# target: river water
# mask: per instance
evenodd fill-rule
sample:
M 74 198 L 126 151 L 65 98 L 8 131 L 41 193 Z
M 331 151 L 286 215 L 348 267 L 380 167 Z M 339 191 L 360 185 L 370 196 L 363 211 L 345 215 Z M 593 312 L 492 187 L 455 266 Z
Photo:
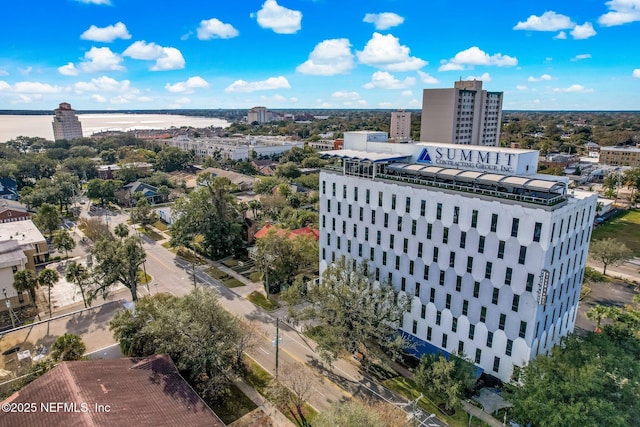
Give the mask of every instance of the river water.
M 212 126 L 217 127 L 228 127 L 230 123 L 222 119 L 204 117 L 157 114 L 142 114 L 102 113 L 100 114 L 79 114 L 78 118 L 82 124 L 83 135 L 87 137 L 97 132 L 109 130 L 118 130 L 122 131 L 152 129 L 167 129 L 173 127 L 189 126 L 199 128 Z M 38 137 L 53 140 L 53 132 L 52 125 L 53 115 L 0 115 L 0 142 L 6 142 L 19 136 Z

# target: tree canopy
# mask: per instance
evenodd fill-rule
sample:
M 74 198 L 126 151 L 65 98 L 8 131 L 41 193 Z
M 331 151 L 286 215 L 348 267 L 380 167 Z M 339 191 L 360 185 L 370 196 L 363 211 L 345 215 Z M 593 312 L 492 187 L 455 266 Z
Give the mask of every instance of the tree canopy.
M 139 271 L 140 267 L 146 259 L 146 253 L 142 247 L 141 241 L 138 236 L 130 236 L 120 240 L 112 237 L 103 238 L 97 241 L 91 251 L 95 261 L 93 272 L 94 277 L 98 283 L 98 285 L 94 292 L 105 292 L 113 285 L 119 282 L 130 290 L 133 302 L 137 300 L 137 287 L 139 284 Z
M 397 355 L 408 347 L 408 342 L 397 333 L 400 323 L 410 304 L 410 298 L 404 293 L 395 291 L 391 285 L 384 283 L 380 284 L 372 279 L 366 261 L 354 267 L 352 261 L 341 258 L 326 268 L 323 273 L 319 284 L 300 284 L 291 287 L 283 297 L 294 303 L 299 302 L 299 296 L 307 300 L 309 305 L 300 312 L 292 311 L 295 317 L 314 319 L 320 331 L 316 338 L 320 356 L 327 361 L 333 361 L 342 353 L 350 353 L 357 351 L 369 356 L 381 350 Z
M 418 388 L 432 396 L 437 396 L 442 399 L 447 410 L 458 408 L 460 405 L 460 398 L 471 391 L 475 384 L 474 370 L 473 365 L 460 357 L 452 355 L 447 359 L 443 354 L 430 354 L 422 357 L 415 373 L 415 380 Z
M 86 350 L 86 346 L 81 338 L 77 335 L 69 333 L 65 333 L 65 334 L 57 338 L 52 347 L 52 358 L 57 361 L 72 361 L 81 360 Z
M 618 265 L 631 258 L 633 254 L 627 247 L 625 244 L 613 238 L 603 238 L 605 239 L 595 240 L 591 242 L 589 250 L 589 256 L 593 259 L 602 263 L 603 265 L 603 274 L 606 274 L 606 270 L 609 265 Z

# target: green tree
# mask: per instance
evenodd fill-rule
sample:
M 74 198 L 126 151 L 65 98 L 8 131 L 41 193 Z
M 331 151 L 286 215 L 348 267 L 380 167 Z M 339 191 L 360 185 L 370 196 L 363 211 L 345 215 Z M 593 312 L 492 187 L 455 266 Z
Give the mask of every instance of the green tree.
M 267 395 L 270 401 L 275 402 L 283 413 L 289 412 L 293 414 L 292 406 L 298 419 L 303 426 L 309 425 L 303 408 L 307 400 L 312 396 L 314 391 L 315 377 L 311 371 L 305 366 L 299 363 L 286 364 L 280 369 L 280 373 L 277 380 L 273 379 L 267 391 Z
M 87 184 L 87 191 L 86 193 L 89 198 L 95 199 L 99 199 L 101 205 L 105 205 L 105 203 L 115 201 L 116 199 L 116 191 L 122 187 L 122 181 L 116 180 L 112 180 L 92 179 Z
M 475 384 L 474 368 L 472 364 L 455 355 L 451 355 L 448 360 L 441 354 L 431 354 L 422 357 L 416 370 L 414 378 L 419 389 L 428 394 L 442 399 L 446 409 L 449 410 L 455 409 L 460 407 L 460 399 L 472 390 Z
M 301 173 L 298 167 L 295 163 L 291 162 L 280 164 L 276 167 L 276 175 L 282 177 L 289 179 L 294 179 L 300 177 Z
M 259 200 L 255 199 L 248 201 L 249 208 L 252 210 L 253 216 L 253 218 L 256 219 L 258 218 L 258 214 L 261 208 L 261 204 Z
M 65 250 L 65 257 L 68 258 L 68 252 L 76 247 L 76 242 L 67 230 L 63 229 L 64 230 L 58 230 L 55 234 L 52 241 L 52 245 L 56 250 L 60 251 Z
M 114 228 L 114 234 L 121 239 L 123 239 L 129 235 L 129 229 L 125 223 L 118 223 Z
M 269 194 L 272 192 L 273 188 L 280 184 L 284 182 L 281 178 L 275 177 L 259 177 L 255 182 L 253 187 L 253 191 L 257 194 Z
M 33 217 L 33 221 L 38 227 L 44 231 L 48 232 L 50 238 L 53 232 L 53 231 L 60 227 L 62 223 L 62 219 L 60 213 L 54 205 L 47 203 L 43 203 L 40 207 L 37 212 Z
M 97 241 L 91 251 L 95 261 L 93 269 L 94 277 L 98 283 L 97 287 L 93 292 L 107 292 L 110 287 L 119 282 L 130 290 L 133 302 L 137 300 L 137 287 L 139 284 L 139 276 L 138 272 L 141 265 L 146 261 L 146 254 L 141 244 L 140 238 L 136 236 L 130 236 L 122 240 L 118 240 L 111 238 L 104 238 Z
M 110 328 L 124 353 L 129 356 L 146 356 L 159 353 L 168 354 L 176 363 L 181 372 L 201 396 L 208 400 L 222 398 L 230 383 L 229 379 L 232 374 L 240 372 L 244 369 L 243 350 L 242 346 L 247 342 L 241 339 L 244 333 L 237 319 L 230 314 L 220 305 L 217 294 L 211 289 L 201 287 L 180 298 L 161 294 L 150 297 L 144 297 L 137 301 L 135 312 L 127 311 L 118 312 L 110 324 Z
M 262 272 L 267 293 L 278 293 L 280 289 L 291 284 L 295 275 L 299 272 L 311 268 L 316 269 L 319 251 L 317 241 L 309 236 L 297 236 L 292 240 L 287 232 L 271 228 L 264 237 L 260 238 L 256 244 L 256 256 L 255 261 L 257 269 Z
M 408 342 L 395 332 L 401 325 L 402 318 L 412 303 L 405 293 L 395 291 L 390 284 L 380 284 L 372 280 L 366 261 L 354 267 L 352 261 L 341 258 L 329 265 L 323 273 L 319 284 L 306 287 L 302 285 L 291 286 L 286 299 L 296 301 L 290 295 L 302 295 L 310 304 L 301 312 L 291 311 L 294 317 L 304 319 L 313 319 L 322 332 L 317 338 L 318 350 L 323 360 L 330 362 L 334 360 L 342 353 L 361 352 L 367 361 L 370 354 L 384 350 L 395 356 L 408 347 Z
M 57 271 L 45 268 L 38 275 L 37 280 L 40 286 L 46 287 L 48 291 L 48 305 L 50 316 L 52 318 L 51 301 L 51 290 L 60 278 Z
M 85 308 L 91 305 L 92 300 L 91 287 L 89 282 L 90 276 L 86 268 L 82 265 L 75 262 L 72 262 L 67 265 L 65 276 L 66 280 L 75 284 L 80 290 Z
M 165 172 L 171 172 L 185 169 L 193 160 L 193 156 L 191 152 L 182 150 L 176 147 L 170 146 L 165 146 L 156 154 L 155 165 L 157 170 Z
M 369 427 L 407 427 L 406 419 L 407 415 L 404 411 L 393 405 L 385 402 L 366 402 L 358 400 L 350 400 L 345 402 L 334 402 L 328 409 L 321 412 L 314 418 L 313 425 L 315 427 L 356 426 Z
M 20 270 L 14 273 L 14 280 L 13 285 L 17 292 L 29 292 L 29 294 L 36 310 L 38 309 L 37 304 L 36 291 L 38 287 L 38 283 L 36 275 L 33 271 L 28 269 L 23 269 L 25 270 Z
M 586 336 L 572 335 L 564 339 L 562 345 L 554 347 L 549 355 L 539 355 L 521 370 L 519 375 L 510 387 L 510 395 L 506 398 L 513 403 L 512 416 L 521 426 L 531 422 L 537 426 L 559 427 L 570 426 L 582 426 L 591 427 L 604 426 L 619 427 L 635 425 L 640 418 L 640 356 L 640 340 L 629 329 L 605 325 L 601 333 L 588 332 Z
M 150 204 L 147 198 L 143 196 L 136 201 L 135 207 L 132 208 L 131 215 L 132 222 L 140 224 L 141 226 L 145 228 L 157 221 L 157 213 L 152 209 Z
M 57 361 L 73 361 L 82 360 L 87 347 L 80 336 L 66 332 L 65 334 L 57 338 L 52 346 L 52 350 L 51 357 Z
M 111 236 L 111 232 L 107 224 L 99 217 L 88 218 L 86 217 L 81 217 L 78 221 L 78 226 L 83 232 L 86 237 L 92 241 L 95 242 L 103 238 L 107 238 Z
M 595 240 L 590 243 L 589 256 L 593 259 L 603 264 L 603 274 L 606 275 L 606 270 L 609 265 L 617 266 L 630 259 L 633 255 L 632 253 L 625 244 L 613 238 L 603 238 L 605 239 Z
M 200 241 L 199 245 L 208 256 L 213 259 L 219 259 L 229 255 L 239 253 L 242 243 L 242 228 L 236 203 L 235 198 L 230 192 L 231 184 L 228 178 L 216 177 L 205 187 L 199 189 L 177 200 L 172 208 L 173 215 L 176 219 L 171 228 L 171 243 L 173 247 L 185 246 L 195 248 L 194 242 Z

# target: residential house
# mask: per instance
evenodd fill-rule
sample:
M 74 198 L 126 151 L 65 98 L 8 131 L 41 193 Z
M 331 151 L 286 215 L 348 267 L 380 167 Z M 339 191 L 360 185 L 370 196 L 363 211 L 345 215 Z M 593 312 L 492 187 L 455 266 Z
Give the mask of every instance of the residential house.
M 106 427 L 117 426 L 160 426 L 221 427 L 225 425 L 183 378 L 168 355 L 155 355 L 145 358 L 130 358 L 72 361 L 62 362 L 2 402 L 3 406 L 8 403 L 27 408 L 35 405 L 35 411 L 5 412 L 0 424 L 15 427 L 82 426 Z
M 274 226 L 270 224 L 266 224 L 265 226 L 255 233 L 254 238 L 257 240 L 262 238 L 266 236 L 270 229 L 274 229 L 276 233 L 280 236 L 288 236 L 292 240 L 299 236 L 309 236 L 318 241 L 319 239 L 319 230 L 315 229 L 311 226 L 307 226 L 302 228 L 291 230 L 286 230 L 279 227 Z M 255 257 L 255 247 L 248 249 L 250 259 Z
M 205 173 L 209 173 L 215 177 L 225 177 L 229 179 L 231 183 L 237 185 L 240 190 L 243 191 L 251 190 L 252 189 L 256 179 L 255 177 L 243 174 L 233 171 L 210 167 L 197 172 L 198 175 Z
M 263 175 L 271 176 L 275 174 L 276 167 L 278 163 L 270 159 L 258 160 L 256 159 L 251 162 L 257 171 Z
M 27 258 L 25 268 L 35 271 L 37 267 L 42 265 L 49 261 L 49 250 L 47 242 L 45 238 L 35 224 L 30 220 L 23 220 L 14 222 L 0 223 L 0 242 L 11 241 L 17 241 Z
M 19 195 L 16 181 L 12 178 L 8 177 L 2 177 L 0 180 L 0 199 L 13 200 L 19 200 Z
M 147 200 L 152 204 L 158 203 L 163 201 L 161 196 L 157 194 L 158 189 L 154 186 L 138 181 L 128 184 L 124 185 L 123 188 L 125 195 L 125 200 L 132 201 L 134 193 L 142 193 Z
M 4 200 L 0 200 L 0 223 L 4 223 L 11 222 L 28 220 L 31 218 L 32 214 L 27 210 L 26 206 L 16 201 L 6 199 Z

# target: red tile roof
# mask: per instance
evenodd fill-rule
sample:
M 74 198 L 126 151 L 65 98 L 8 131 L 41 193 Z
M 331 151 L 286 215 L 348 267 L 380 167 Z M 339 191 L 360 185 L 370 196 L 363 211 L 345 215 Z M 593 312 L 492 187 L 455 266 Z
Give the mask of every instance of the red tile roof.
M 307 235 L 313 237 L 317 242 L 319 239 L 319 230 L 315 229 L 310 226 L 290 231 L 285 230 L 281 228 L 267 224 L 261 229 L 255 233 L 254 238 L 259 239 L 267 235 L 268 231 L 273 228 L 278 235 L 282 237 L 288 233 L 290 239 L 293 239 L 298 236 L 303 235 Z
M 146 358 L 126 358 L 118 359 L 63 362 L 1 403 L 28 403 L 34 412 L 4 413 L 0 418 L 0 426 L 25 427 L 39 427 L 62 426 L 66 427 L 85 426 L 107 427 L 118 426 L 190 426 L 225 427 L 222 422 L 180 375 L 173 361 L 167 355 L 157 355 Z M 95 405 L 105 405 L 101 411 Z

